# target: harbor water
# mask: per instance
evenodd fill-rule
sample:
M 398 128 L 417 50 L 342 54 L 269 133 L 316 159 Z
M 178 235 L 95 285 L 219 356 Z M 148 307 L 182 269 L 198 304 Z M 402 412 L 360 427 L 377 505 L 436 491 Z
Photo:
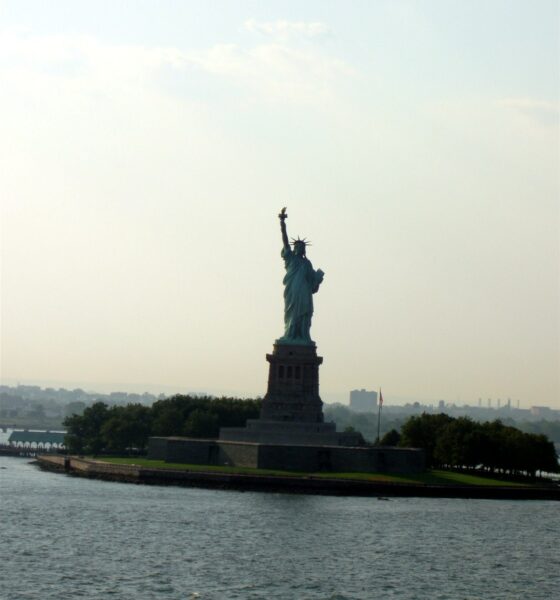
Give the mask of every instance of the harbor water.
M 302 600 L 441 599 L 481 600 L 544 599 L 557 598 L 560 588 L 560 503 L 551 501 L 506 501 L 439 499 L 334 497 L 227 491 L 111 483 L 40 471 L 26 459 L 0 457 L 0 507 L 2 513 L 0 555 L 0 599 L 172 599 L 177 600 L 262 599 Z

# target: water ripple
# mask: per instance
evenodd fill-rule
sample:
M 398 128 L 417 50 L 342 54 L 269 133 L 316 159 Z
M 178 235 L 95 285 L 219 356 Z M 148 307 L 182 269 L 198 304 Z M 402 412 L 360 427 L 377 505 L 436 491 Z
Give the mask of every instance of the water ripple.
M 0 495 L 2 515 L 0 554 L 0 599 L 45 600 L 99 599 L 242 600 L 386 600 L 486 600 L 547 599 L 555 597 L 560 587 L 560 553 L 557 540 L 560 532 L 560 508 L 559 503 L 407 498 L 379 502 L 374 499 L 226 492 L 197 489 L 131 485 L 87 480 L 42 472 L 21 459 L 0 457 Z

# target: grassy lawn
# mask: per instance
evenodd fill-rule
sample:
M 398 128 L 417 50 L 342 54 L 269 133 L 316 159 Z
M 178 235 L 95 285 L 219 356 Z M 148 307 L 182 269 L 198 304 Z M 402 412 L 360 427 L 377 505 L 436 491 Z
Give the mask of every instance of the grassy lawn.
M 139 457 L 102 457 L 101 461 L 116 464 L 128 464 L 151 468 L 176 469 L 197 472 L 211 472 L 227 474 L 237 474 L 298 477 L 307 477 L 337 479 L 350 479 L 354 480 L 414 484 L 449 485 L 500 486 L 524 486 L 529 484 L 500 480 L 452 471 L 434 470 L 429 470 L 422 474 L 408 475 L 396 475 L 381 473 L 339 473 L 329 472 L 311 473 L 223 466 L 195 465 L 172 463 Z

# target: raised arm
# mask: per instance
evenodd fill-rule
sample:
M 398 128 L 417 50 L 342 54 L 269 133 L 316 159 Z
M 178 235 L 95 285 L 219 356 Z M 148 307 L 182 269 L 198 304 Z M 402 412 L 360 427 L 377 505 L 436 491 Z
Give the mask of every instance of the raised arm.
M 283 207 L 279 215 L 282 236 L 283 246 L 286 251 L 290 251 L 290 246 L 288 237 L 287 232 L 285 221 L 288 216 L 286 212 L 286 207 Z

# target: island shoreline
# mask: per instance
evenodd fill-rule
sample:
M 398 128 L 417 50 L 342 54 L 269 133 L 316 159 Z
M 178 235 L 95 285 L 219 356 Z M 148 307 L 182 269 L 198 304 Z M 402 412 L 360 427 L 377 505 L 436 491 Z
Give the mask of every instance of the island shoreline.
M 382 497 L 416 497 L 515 500 L 560 500 L 560 486 L 486 486 L 440 485 L 409 483 L 400 483 L 316 477 L 304 475 L 300 476 L 286 476 L 179 470 L 175 469 L 152 468 L 136 465 L 118 465 L 95 460 L 71 456 L 51 455 L 39 455 L 35 461 L 41 469 L 54 472 L 100 480 L 127 483 L 155 485 L 173 485 L 225 490 L 299 494 L 349 496 Z

